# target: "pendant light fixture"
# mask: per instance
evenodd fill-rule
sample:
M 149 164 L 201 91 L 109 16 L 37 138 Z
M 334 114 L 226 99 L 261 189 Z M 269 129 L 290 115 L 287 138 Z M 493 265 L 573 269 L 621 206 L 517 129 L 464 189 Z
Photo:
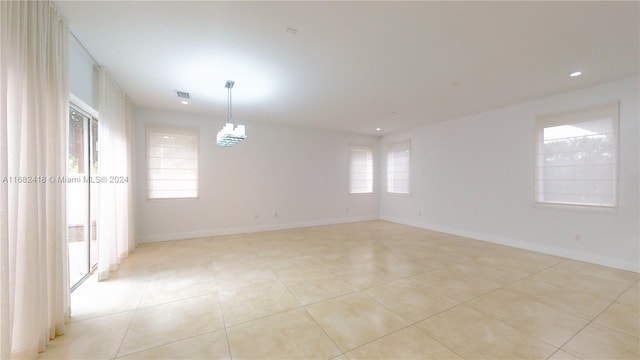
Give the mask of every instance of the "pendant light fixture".
M 217 137 L 217 146 L 230 147 L 238 143 L 246 138 L 245 129 L 245 125 L 237 125 L 234 129 L 234 125 L 231 123 L 232 119 L 232 105 L 231 90 L 234 86 L 235 82 L 229 79 L 224 86 L 228 89 L 228 112 L 227 121 L 223 128 L 218 132 Z

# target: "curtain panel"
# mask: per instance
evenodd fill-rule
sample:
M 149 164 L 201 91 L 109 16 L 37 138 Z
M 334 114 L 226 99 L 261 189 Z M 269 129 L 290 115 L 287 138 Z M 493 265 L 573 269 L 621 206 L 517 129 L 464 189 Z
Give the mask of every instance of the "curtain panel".
M 66 174 L 66 144 L 68 105 L 67 43 L 69 30 L 50 1 L 0 1 L 0 324 L 0 359 L 36 359 L 39 351 L 44 351 L 49 340 L 65 332 L 65 319 L 68 315 L 69 293 L 67 260 L 65 184 L 57 180 Z
M 133 228 L 130 221 L 130 217 L 132 206 L 132 198 L 131 194 L 133 184 L 131 176 L 131 111 L 130 104 L 124 93 L 120 91 L 104 69 L 100 69 L 99 76 L 99 132 L 100 136 L 99 147 L 99 166 L 101 175 L 106 176 L 108 181 L 99 184 L 98 215 L 97 227 L 99 248 L 97 276 L 99 280 L 104 280 L 109 278 L 110 271 L 117 270 L 121 260 L 127 256 L 134 246 Z

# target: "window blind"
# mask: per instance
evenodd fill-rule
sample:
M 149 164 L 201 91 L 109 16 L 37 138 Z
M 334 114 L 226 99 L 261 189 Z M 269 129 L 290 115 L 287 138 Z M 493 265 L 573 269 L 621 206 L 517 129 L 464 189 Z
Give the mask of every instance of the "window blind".
M 618 156 L 618 103 L 610 105 L 566 114 L 545 116 L 537 119 L 536 201 L 546 203 L 581 205 L 611 207 L 616 206 L 617 200 Z
M 196 198 L 198 194 L 198 169 L 199 133 L 197 129 L 183 127 L 152 124 L 147 124 L 146 130 L 147 140 L 147 163 L 148 199 L 186 198 Z
M 350 193 L 354 194 L 359 193 L 373 193 L 373 152 L 371 148 L 358 146 L 350 146 Z
M 393 144 L 387 147 L 387 192 L 394 193 L 406 194 L 410 193 L 410 161 L 411 141 L 405 141 L 405 142 Z

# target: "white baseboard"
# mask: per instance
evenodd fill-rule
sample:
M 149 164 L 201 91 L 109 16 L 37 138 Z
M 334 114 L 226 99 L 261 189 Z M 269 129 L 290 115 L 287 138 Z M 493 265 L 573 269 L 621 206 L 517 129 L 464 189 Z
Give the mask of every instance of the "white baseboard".
M 580 251 L 538 244 L 506 238 L 490 234 L 477 233 L 459 229 L 430 224 L 408 221 L 404 219 L 384 216 L 379 217 L 383 220 L 425 229 L 442 232 L 474 239 L 498 244 L 537 252 L 601 265 L 634 272 L 640 273 L 640 264 L 633 263 L 618 259 Z
M 364 216 L 359 217 L 327 219 L 279 224 L 273 224 L 239 227 L 220 228 L 178 233 L 170 233 L 147 235 L 138 237 L 138 243 L 144 243 L 198 238 L 216 236 L 233 235 L 237 234 L 290 229 L 355 222 L 377 220 L 383 220 L 425 229 L 442 232 L 488 242 L 542 253 L 601 265 L 634 272 L 640 272 L 640 265 L 618 259 L 580 251 L 521 241 L 489 234 L 472 232 L 460 229 L 411 221 L 405 219 L 385 216 Z
M 220 228 L 177 233 L 169 233 L 146 235 L 138 237 L 138 243 L 143 243 L 200 238 L 205 237 L 231 235 L 267 231 L 282 230 L 318 226 L 365 221 L 378 220 L 378 216 L 364 216 L 360 217 L 341 218 L 306 221 L 293 223 L 273 224 L 239 227 Z

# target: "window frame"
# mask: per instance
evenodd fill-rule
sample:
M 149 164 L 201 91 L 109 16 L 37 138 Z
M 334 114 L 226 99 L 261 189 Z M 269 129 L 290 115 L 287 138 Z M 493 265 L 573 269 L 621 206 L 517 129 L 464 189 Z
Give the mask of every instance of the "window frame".
M 412 142 L 410 138 L 406 140 L 390 143 L 386 145 L 385 158 L 385 192 L 388 194 L 398 195 L 402 196 L 406 196 L 411 194 L 411 184 L 412 186 L 411 176 Z M 389 160 L 389 156 L 394 149 L 406 149 L 403 151 L 408 151 L 407 172 L 407 192 L 391 191 L 390 188 L 390 183 Z
M 201 153 L 200 145 L 201 141 L 200 136 L 200 128 L 198 127 L 185 126 L 165 123 L 145 123 L 145 173 L 146 195 L 146 199 L 152 201 L 175 200 L 190 200 L 199 199 L 201 186 L 200 179 L 201 160 L 200 151 Z M 151 179 L 150 175 L 149 146 L 149 137 L 153 128 L 159 129 L 168 129 L 175 132 L 184 134 L 191 133 L 195 135 L 196 141 L 196 153 L 197 157 L 196 162 L 196 183 L 195 196 L 163 197 L 151 197 L 151 190 L 150 185 Z
M 371 145 L 353 144 L 349 144 L 348 148 L 349 152 L 349 180 L 348 184 L 349 188 L 349 195 L 366 195 L 375 193 L 375 158 L 374 147 Z M 353 175 L 352 171 L 353 151 L 366 151 L 370 154 L 371 160 L 371 190 L 363 192 L 354 192 L 352 187 Z
M 551 114 L 536 117 L 535 121 L 534 136 L 534 169 L 533 178 L 534 182 L 533 191 L 533 195 L 534 203 L 543 206 L 568 207 L 602 209 L 614 209 L 618 207 L 619 203 L 620 151 L 620 133 L 619 129 L 620 119 L 619 102 L 614 102 L 603 105 L 561 113 Z M 577 124 L 596 120 L 605 117 L 611 120 L 614 149 L 613 153 L 615 159 L 613 168 L 615 172 L 612 182 L 614 194 L 613 195 L 613 204 L 596 204 L 561 201 L 546 201 L 541 199 L 544 193 L 540 188 L 540 182 L 544 180 L 543 170 L 540 157 L 543 153 L 541 149 L 544 139 L 544 129 L 557 126 Z

